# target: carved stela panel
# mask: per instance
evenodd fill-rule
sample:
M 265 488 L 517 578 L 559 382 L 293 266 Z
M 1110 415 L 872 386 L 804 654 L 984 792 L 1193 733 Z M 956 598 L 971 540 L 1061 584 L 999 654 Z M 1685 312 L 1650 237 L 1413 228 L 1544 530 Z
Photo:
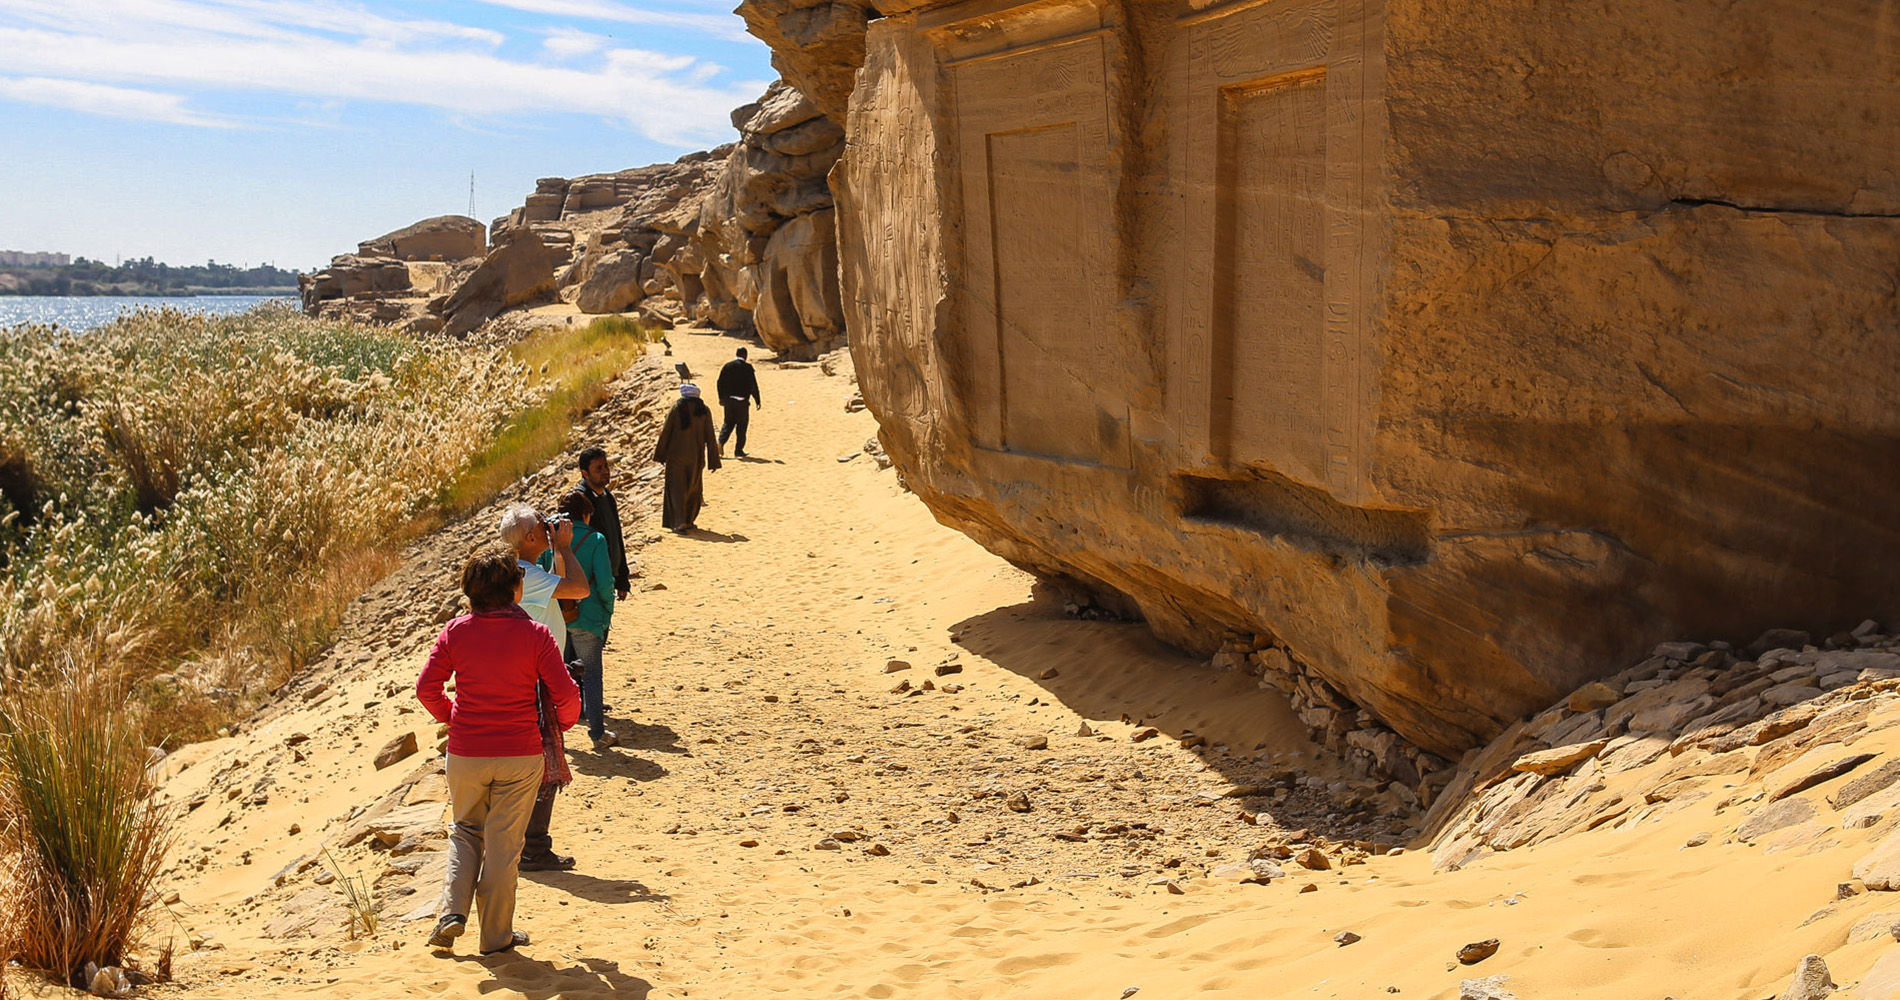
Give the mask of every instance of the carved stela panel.
M 1322 408 L 1325 253 L 1325 74 L 1317 71 L 1276 78 L 1265 83 L 1221 88 L 1218 128 L 1216 259 L 1213 317 L 1215 354 L 1212 371 L 1226 383 L 1213 399 L 1213 447 L 1235 464 L 1265 464 L 1312 483 L 1322 481 L 1324 432 Z
M 1366 355 L 1365 171 L 1370 168 L 1367 104 L 1374 97 L 1367 77 L 1368 33 L 1364 0 L 1242 1 L 1184 17 L 1177 39 L 1185 122 L 1177 137 L 1174 160 L 1185 198 L 1182 296 L 1171 341 L 1170 408 L 1191 464 L 1246 474 L 1271 472 L 1324 489 L 1348 504 L 1364 500 L 1362 360 Z
M 1103 36 L 1093 31 L 1044 42 L 1021 45 L 949 63 L 954 82 L 963 195 L 965 254 L 961 302 L 972 357 L 977 443 L 982 447 L 1065 461 L 1119 465 L 1126 462 L 1126 404 L 1099 390 L 1113 381 L 1107 306 L 1113 279 Z

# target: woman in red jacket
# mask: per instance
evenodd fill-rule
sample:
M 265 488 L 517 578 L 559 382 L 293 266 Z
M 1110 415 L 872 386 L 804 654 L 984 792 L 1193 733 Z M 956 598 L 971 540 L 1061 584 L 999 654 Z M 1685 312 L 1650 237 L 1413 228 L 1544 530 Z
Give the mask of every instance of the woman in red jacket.
M 438 637 L 417 683 L 417 697 L 436 719 L 449 725 L 446 768 L 453 822 L 446 882 L 438 907 L 439 919 L 428 944 L 447 949 L 466 928 L 471 901 L 480 908 L 480 950 L 487 955 L 528 943 L 528 935 L 513 929 L 517 867 L 526 829 L 543 776 L 544 756 L 537 709 L 537 681 L 551 694 L 556 724 L 565 731 L 579 718 L 579 693 L 547 628 L 518 608 L 523 574 L 512 552 L 498 549 L 475 554 L 463 568 L 461 584 L 473 611 L 448 623 Z M 445 696 L 444 685 L 453 676 L 456 697 Z

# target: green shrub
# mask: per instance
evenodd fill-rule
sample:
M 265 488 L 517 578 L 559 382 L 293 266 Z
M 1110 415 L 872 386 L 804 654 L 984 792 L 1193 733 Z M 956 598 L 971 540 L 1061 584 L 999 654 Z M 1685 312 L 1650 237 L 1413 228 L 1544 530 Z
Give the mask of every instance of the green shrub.
M 146 750 L 121 708 L 116 684 L 95 674 L 70 667 L 40 685 L 13 687 L 0 702 L 0 855 L 12 870 L 0 907 L 9 949 L 22 964 L 66 978 L 89 961 L 104 966 L 122 964 L 131 946 L 169 843 L 170 816 L 152 801 L 145 770 Z

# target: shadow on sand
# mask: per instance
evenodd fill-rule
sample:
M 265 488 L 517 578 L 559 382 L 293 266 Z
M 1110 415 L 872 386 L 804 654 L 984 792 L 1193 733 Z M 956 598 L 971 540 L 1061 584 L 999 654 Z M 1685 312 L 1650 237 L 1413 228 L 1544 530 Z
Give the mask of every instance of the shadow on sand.
M 655 781 L 671 773 L 659 762 L 645 758 L 641 753 L 686 755 L 691 752 L 680 743 L 679 734 L 669 726 L 628 721 L 610 721 L 609 727 L 620 735 L 620 746 L 597 751 L 587 749 L 584 731 L 578 740 L 570 739 L 570 766 L 575 772 L 592 777 L 626 778 L 642 782 Z
M 485 994 L 504 990 L 528 996 L 547 996 L 579 993 L 604 994 L 636 1000 L 643 1000 L 651 994 L 652 986 L 646 980 L 622 974 L 618 963 L 602 959 L 586 958 L 567 968 L 560 968 L 551 962 L 533 959 L 516 951 L 492 956 L 454 955 L 454 961 L 475 962 L 487 968 L 494 978 L 492 984 L 484 984 L 480 990 Z
M 701 528 L 694 528 L 683 532 L 677 532 L 683 537 L 703 541 L 726 543 L 740 543 L 749 541 L 749 537 L 739 534 L 725 534 Z
M 671 900 L 671 895 L 656 893 L 637 880 L 620 880 L 604 879 L 576 871 L 555 871 L 523 872 L 520 877 L 551 888 L 565 891 L 579 898 L 606 905 L 666 902 Z
M 1355 802 L 1355 793 L 1334 794 L 1298 782 L 1313 775 L 1330 784 L 1353 776 L 1345 762 L 1314 745 L 1285 697 L 1243 673 L 1212 670 L 1200 659 L 1158 641 L 1143 624 L 1071 619 L 1058 601 L 1041 592 L 1029 602 L 1001 607 L 960 621 L 950 629 L 960 647 L 1032 682 L 1044 692 L 1036 700 L 1059 703 L 1084 718 L 1105 739 L 1178 742 L 1234 787 L 1259 792 L 1224 800 L 1224 807 L 1290 828 L 1306 827 L 1340 840 L 1395 836 L 1417 817 L 1384 814 L 1367 802 Z

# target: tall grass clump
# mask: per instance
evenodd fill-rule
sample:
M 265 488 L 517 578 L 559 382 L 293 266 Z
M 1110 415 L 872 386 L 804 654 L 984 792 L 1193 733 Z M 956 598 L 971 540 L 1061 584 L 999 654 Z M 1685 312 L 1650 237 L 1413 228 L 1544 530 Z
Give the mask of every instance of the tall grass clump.
M 280 307 L 225 318 L 148 309 L 84 334 L 39 325 L 0 330 L 0 689 L 43 681 L 43 664 L 68 661 L 101 667 L 139 709 L 142 740 L 163 745 L 201 738 L 285 680 L 321 647 L 349 598 L 390 568 L 400 547 L 437 518 L 444 493 L 475 456 L 491 454 L 495 432 L 557 391 L 513 349 L 312 319 Z
M 108 967 L 122 964 L 130 950 L 168 846 L 169 819 L 152 798 L 145 767 L 146 750 L 116 702 L 117 685 L 91 672 L 68 666 L 48 684 L 12 687 L 0 701 L 0 858 L 9 872 L 0 900 L 5 950 L 22 964 L 67 978 L 88 962 Z
M 602 316 L 580 330 L 545 329 L 508 347 L 508 354 L 527 368 L 531 385 L 546 392 L 540 402 L 514 415 L 449 488 L 443 505 L 449 512 L 464 513 L 481 505 L 507 485 L 542 466 L 564 447 L 573 422 L 605 400 L 610 382 L 662 335 L 660 330 L 621 316 Z

